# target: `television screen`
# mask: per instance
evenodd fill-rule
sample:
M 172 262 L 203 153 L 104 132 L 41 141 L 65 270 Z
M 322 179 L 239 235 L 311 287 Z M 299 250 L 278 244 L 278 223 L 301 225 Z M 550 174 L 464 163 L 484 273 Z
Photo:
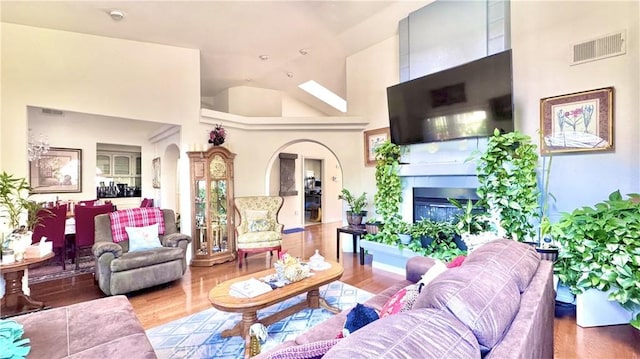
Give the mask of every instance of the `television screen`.
M 401 145 L 478 137 L 486 137 L 492 135 L 496 127 L 505 132 L 513 132 L 512 70 L 511 49 L 503 52 L 452 68 L 428 75 L 387 88 L 387 93 L 391 139 L 393 143 Z

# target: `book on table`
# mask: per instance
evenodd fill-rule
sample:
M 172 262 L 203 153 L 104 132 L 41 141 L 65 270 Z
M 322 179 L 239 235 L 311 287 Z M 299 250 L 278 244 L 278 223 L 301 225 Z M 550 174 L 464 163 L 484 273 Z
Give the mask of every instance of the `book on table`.
M 272 289 L 270 285 L 264 282 L 254 278 L 250 278 L 250 279 L 234 283 L 230 287 L 230 295 L 234 297 L 243 298 L 251 298 L 271 291 Z

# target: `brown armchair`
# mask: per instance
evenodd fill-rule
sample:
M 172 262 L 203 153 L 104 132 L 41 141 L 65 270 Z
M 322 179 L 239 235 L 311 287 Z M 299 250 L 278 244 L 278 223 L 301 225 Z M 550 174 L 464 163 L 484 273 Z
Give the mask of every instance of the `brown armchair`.
M 237 197 L 234 199 L 235 205 L 235 209 L 240 219 L 239 223 L 236 227 L 236 238 L 238 255 L 239 267 L 242 267 L 242 260 L 248 254 L 258 253 L 267 251 L 271 253 L 274 249 L 280 254 L 281 249 L 283 224 L 278 223 L 278 214 L 283 204 L 283 197 L 277 196 L 251 196 L 247 197 Z

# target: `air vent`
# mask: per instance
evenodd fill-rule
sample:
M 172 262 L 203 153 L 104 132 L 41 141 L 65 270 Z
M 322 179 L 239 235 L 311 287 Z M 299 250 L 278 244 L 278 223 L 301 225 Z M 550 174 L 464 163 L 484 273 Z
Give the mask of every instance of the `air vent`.
M 42 109 L 42 113 L 45 114 L 55 116 L 59 116 L 63 115 L 63 111 L 53 109 L 43 108 Z
M 626 36 L 626 29 L 618 32 L 573 45 L 573 56 L 571 65 L 575 65 L 583 63 L 602 59 L 615 56 L 626 54 L 626 46 L 625 42 Z

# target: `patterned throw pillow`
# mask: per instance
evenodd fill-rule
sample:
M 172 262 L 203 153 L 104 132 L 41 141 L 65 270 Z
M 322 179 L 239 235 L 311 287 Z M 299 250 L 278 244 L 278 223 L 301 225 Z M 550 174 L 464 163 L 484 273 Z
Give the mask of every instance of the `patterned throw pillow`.
M 418 286 L 417 284 L 412 284 L 401 289 L 388 299 L 388 300 L 383 306 L 380 311 L 380 318 L 383 318 L 393 314 L 406 311 L 411 310 L 419 293 Z
M 144 227 L 125 227 L 129 240 L 129 251 L 131 252 L 138 251 L 142 251 L 162 247 L 158 235 L 158 223 L 152 225 Z
M 322 358 L 326 352 L 330 350 L 334 345 L 340 341 L 340 339 L 331 339 L 329 340 L 325 340 L 307 343 L 304 344 L 291 346 L 278 350 L 267 355 L 267 359 L 309 359 Z
M 271 229 L 271 225 L 269 220 L 265 219 L 259 219 L 255 220 L 249 221 L 249 232 L 259 232 L 268 231 Z

